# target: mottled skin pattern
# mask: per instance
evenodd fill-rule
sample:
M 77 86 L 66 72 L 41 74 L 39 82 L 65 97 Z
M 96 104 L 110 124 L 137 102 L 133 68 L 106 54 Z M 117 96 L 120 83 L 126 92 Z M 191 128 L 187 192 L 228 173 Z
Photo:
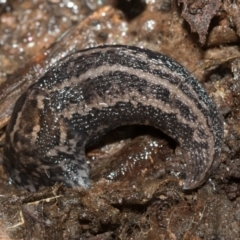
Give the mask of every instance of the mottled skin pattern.
M 200 186 L 218 165 L 223 139 L 223 123 L 216 106 L 206 92 L 194 78 L 181 66 L 168 57 L 152 51 L 128 46 L 103 46 L 76 52 L 60 61 L 26 91 L 17 101 L 7 129 L 4 153 L 4 165 L 12 182 L 20 188 L 34 191 L 45 186 L 50 186 L 58 182 L 63 182 L 68 188 L 81 185 L 86 188 L 90 186 L 89 171 L 85 156 L 85 145 L 92 140 L 119 126 L 135 124 L 150 125 L 160 129 L 177 141 L 184 150 L 186 159 L 186 178 L 184 184 L 184 189 L 192 189 Z

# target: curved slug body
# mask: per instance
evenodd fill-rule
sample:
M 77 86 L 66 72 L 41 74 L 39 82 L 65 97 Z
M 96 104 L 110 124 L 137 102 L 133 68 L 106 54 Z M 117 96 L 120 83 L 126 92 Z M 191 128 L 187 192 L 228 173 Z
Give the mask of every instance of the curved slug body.
M 67 187 L 82 186 L 89 187 L 89 171 L 85 156 L 85 146 L 88 141 L 106 133 L 110 130 L 122 125 L 140 124 L 154 126 L 175 139 L 186 152 L 186 173 L 187 177 L 184 183 L 184 189 L 191 189 L 200 186 L 218 165 L 223 139 L 223 123 L 216 106 L 197 80 L 190 75 L 186 69 L 171 59 L 161 54 L 148 50 L 135 47 L 116 45 L 118 46 L 102 46 L 77 52 L 62 59 L 24 93 L 17 101 L 6 132 L 6 142 L 4 150 L 4 165 L 11 179 L 18 187 L 33 191 L 45 186 L 49 186 L 62 181 Z

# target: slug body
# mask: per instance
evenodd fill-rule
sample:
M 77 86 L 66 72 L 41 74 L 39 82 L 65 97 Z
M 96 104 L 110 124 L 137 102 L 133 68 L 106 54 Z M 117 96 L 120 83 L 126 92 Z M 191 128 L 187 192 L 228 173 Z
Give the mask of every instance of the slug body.
M 184 150 L 186 158 L 186 178 L 184 182 L 184 189 L 192 189 L 200 186 L 218 165 L 223 139 L 223 122 L 215 104 L 195 78 L 190 75 L 186 69 L 171 59 L 161 54 L 148 50 L 135 47 L 116 45 L 118 46 L 102 46 L 77 52 L 62 59 L 24 93 L 17 101 L 6 132 L 6 143 L 4 149 L 4 165 L 12 181 L 20 188 L 34 191 L 44 186 L 50 186 L 62 181 L 67 187 L 81 186 L 88 188 L 90 183 L 88 166 L 85 156 L 85 146 L 89 141 L 97 138 L 110 130 L 122 125 L 142 124 L 156 127 L 176 140 Z

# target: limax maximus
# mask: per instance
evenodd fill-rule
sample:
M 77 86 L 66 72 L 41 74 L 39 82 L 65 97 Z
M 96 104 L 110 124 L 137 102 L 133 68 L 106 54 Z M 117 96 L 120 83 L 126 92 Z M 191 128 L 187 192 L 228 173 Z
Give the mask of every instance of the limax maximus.
M 192 75 L 183 67 L 165 55 L 145 49 L 129 46 L 116 45 L 114 46 L 102 46 L 78 51 L 62 59 L 52 67 L 38 80 L 28 88 L 16 102 L 10 121 L 7 127 L 3 161 L 5 167 L 11 181 L 21 189 L 35 191 L 45 186 L 51 186 L 58 182 L 62 183 L 67 187 L 75 187 L 80 185 L 86 188 L 90 188 L 89 169 L 85 155 L 85 147 L 90 141 L 95 140 L 109 131 L 119 126 L 136 124 L 149 125 L 161 130 L 175 140 L 183 149 L 186 160 L 186 178 L 183 184 L 183 189 L 192 189 L 201 186 L 219 164 L 223 138 L 223 121 L 215 104 L 204 89 Z

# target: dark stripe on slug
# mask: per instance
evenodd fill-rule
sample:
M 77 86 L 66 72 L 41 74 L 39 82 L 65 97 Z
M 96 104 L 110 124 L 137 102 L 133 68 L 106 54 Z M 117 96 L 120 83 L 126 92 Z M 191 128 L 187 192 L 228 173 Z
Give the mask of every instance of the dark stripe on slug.
M 123 49 L 117 53 L 115 49 L 108 50 L 101 55 L 101 48 L 96 48 L 96 51 L 87 55 L 81 58 L 81 52 L 75 56 L 71 59 L 68 57 L 60 62 L 58 66 L 55 70 L 50 73 L 47 73 L 46 78 L 52 80 L 49 82 L 43 77 L 42 81 L 43 87 L 51 89 L 54 84 L 60 83 L 68 79 L 72 76 L 78 77 L 86 72 L 90 69 L 95 69 L 101 66 L 109 66 L 113 66 L 118 65 L 119 67 L 124 66 L 128 67 L 128 69 L 134 69 L 153 74 L 167 80 L 173 84 L 178 85 L 180 80 L 173 75 L 164 71 L 165 65 L 161 62 L 166 60 L 162 55 L 156 58 L 151 58 L 157 62 L 150 62 L 143 61 L 147 59 L 151 60 L 148 55 L 147 56 L 148 51 L 144 50 L 144 49 L 140 52 L 130 48 L 128 49 Z M 132 51 L 131 56 L 126 55 L 124 51 Z M 157 69 L 151 67 L 157 65 L 161 68 Z M 57 77 L 61 73 L 61 78 Z M 173 69 L 177 70 L 176 65 Z M 145 56 L 142 61 L 141 57 Z M 180 68 L 180 66 L 177 67 Z
M 106 107 L 99 109 L 93 108 L 86 116 L 75 113 L 70 120 L 75 129 L 84 132 L 90 132 L 87 138 L 89 141 L 94 134 L 99 134 L 99 128 L 104 134 L 109 127 L 115 128 L 121 125 L 128 125 L 135 124 L 150 125 L 159 128 L 166 133 L 171 135 L 176 139 L 180 137 L 183 139 L 193 135 L 193 129 L 186 124 L 179 122 L 175 114 L 168 114 L 162 111 L 151 106 L 147 106 L 140 103 L 135 106 L 129 102 L 119 102 L 114 105 L 110 107 Z M 87 122 L 91 122 L 91 130 L 90 126 L 85 124 Z M 176 134 L 175 128 L 179 128 L 179 130 Z M 103 125 L 106 128 L 102 128 Z
M 168 89 L 160 85 L 153 84 L 149 84 L 145 79 L 138 78 L 138 77 L 125 72 L 116 71 L 114 72 L 110 72 L 106 75 L 102 75 L 95 78 L 89 78 L 82 82 L 81 85 L 74 86 L 74 90 L 69 87 L 64 88 L 63 91 L 56 90 L 50 93 L 51 102 L 51 106 L 57 111 L 61 111 L 66 108 L 79 102 L 83 101 L 89 104 L 94 101 L 96 95 L 104 101 L 106 101 L 109 95 L 105 92 L 111 92 L 111 96 L 116 97 L 120 95 L 122 96 L 126 93 L 131 93 L 137 91 L 141 96 L 145 96 L 147 98 L 152 97 L 165 103 L 170 103 L 170 93 Z M 79 99 L 79 95 L 80 91 L 82 94 Z M 107 77 L 108 81 L 104 81 Z
M 181 116 L 187 120 L 190 121 L 195 121 L 197 120 L 197 116 L 193 113 L 190 107 L 184 103 L 178 100 L 174 100 L 176 108 L 178 108 L 180 111 Z
M 62 59 L 24 93 L 16 103 L 6 134 L 6 144 L 4 150 L 4 165 L 10 177 L 19 187 L 34 191 L 43 186 L 50 186 L 57 182 L 63 182 L 67 187 L 82 186 L 89 187 L 89 171 L 85 155 L 85 145 L 90 141 L 97 139 L 110 130 L 122 125 L 141 124 L 153 126 L 160 129 L 176 140 L 186 152 L 187 160 L 186 179 L 184 183 L 184 188 L 189 189 L 200 186 L 218 165 L 223 139 L 223 123 L 216 106 L 196 79 L 189 75 L 188 71 L 170 58 L 152 51 L 128 46 L 103 46 L 76 52 Z

